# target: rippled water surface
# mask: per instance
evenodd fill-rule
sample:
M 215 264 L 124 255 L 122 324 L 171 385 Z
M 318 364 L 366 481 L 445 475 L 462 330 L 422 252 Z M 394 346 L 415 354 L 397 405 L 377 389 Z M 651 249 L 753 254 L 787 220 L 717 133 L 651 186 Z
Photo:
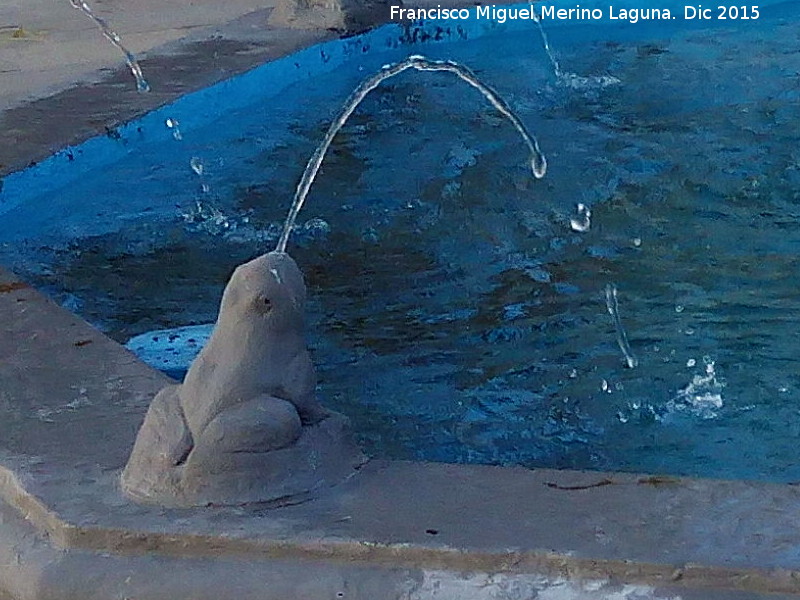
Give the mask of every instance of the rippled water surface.
M 527 153 L 514 131 L 478 94 L 448 74 L 406 73 L 384 84 L 365 101 L 337 139 L 307 202 L 289 250 L 306 274 L 309 287 L 309 336 L 325 403 L 349 415 L 369 453 L 398 458 L 652 472 L 789 481 L 800 479 L 797 444 L 800 427 L 799 301 L 796 285 L 800 263 L 800 28 L 792 10 L 774 9 L 757 22 L 720 25 L 559 26 L 547 31 L 563 70 L 589 78 L 578 86 L 556 80 L 535 26 L 467 41 L 415 46 L 359 59 L 363 69 L 344 69 L 289 88 L 280 96 L 238 111 L 228 111 L 202 130 L 187 131 L 158 146 L 144 142 L 125 159 L 78 183 L 6 213 L 1 257 L 68 306 L 121 341 L 152 330 L 213 321 L 224 282 L 236 264 L 273 247 L 301 171 L 337 108 L 358 81 L 385 63 L 414 52 L 464 62 L 504 97 L 538 138 L 550 164 L 546 178 L 535 182 L 526 167 Z M 616 285 L 619 316 L 639 365 L 628 369 L 605 301 L 607 285 Z

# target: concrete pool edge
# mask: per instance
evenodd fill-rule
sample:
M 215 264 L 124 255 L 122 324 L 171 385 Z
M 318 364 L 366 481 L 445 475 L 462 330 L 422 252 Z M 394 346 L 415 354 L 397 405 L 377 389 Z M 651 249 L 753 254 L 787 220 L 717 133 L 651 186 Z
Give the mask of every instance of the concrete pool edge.
M 3 401 L 17 405 L 16 426 L 26 427 L 0 460 L 0 493 L 5 509 L 24 516 L 27 532 L 18 537 L 0 536 L 0 553 L 19 557 L 0 566 L 0 590 L 20 590 L 34 577 L 49 578 L 54 590 L 69 572 L 76 582 L 86 575 L 65 566 L 71 561 L 92 566 L 91 578 L 98 590 L 116 588 L 128 579 L 146 587 L 163 559 L 202 572 L 211 564 L 247 563 L 255 576 L 267 565 L 280 564 L 276 577 L 302 564 L 314 564 L 328 574 L 330 591 L 345 581 L 356 588 L 375 577 L 388 599 L 422 571 L 455 574 L 481 573 L 493 577 L 612 581 L 671 589 L 682 598 L 709 598 L 714 589 L 733 599 L 737 593 L 800 595 L 800 572 L 794 570 L 794 540 L 800 539 L 800 493 L 795 486 L 745 482 L 652 477 L 635 475 L 381 461 L 371 462 L 358 476 L 311 502 L 280 508 L 172 510 L 133 505 L 120 495 L 115 482 L 151 393 L 165 379 L 116 344 L 7 273 L 0 274 L 0 314 L 10 333 L 0 341 L 0 356 L 23 355 L 34 371 L 13 360 L 2 361 Z M 71 375 L 80 372 L 78 393 L 85 401 L 75 402 Z M 183 592 L 174 589 L 172 597 L 195 597 L 189 580 Z M 53 428 L 65 432 L 60 440 L 48 439 Z M 64 372 L 65 361 L 74 364 L 74 373 Z M 53 391 L 44 399 L 36 387 Z M 32 321 L 42 324 L 36 332 L 29 326 Z M 87 374 L 87 362 L 99 366 Z
M 630 593 L 649 593 L 651 588 L 602 581 L 583 586 L 571 586 L 562 578 L 552 579 L 552 586 L 542 576 L 505 574 L 482 576 L 427 569 L 391 566 L 383 564 L 365 565 L 308 560 L 252 560 L 224 557 L 212 561 L 151 554 L 123 556 L 53 548 L 36 537 L 30 525 L 0 502 L 0 541 L 15 540 L 15 547 L 0 543 L 0 571 L 5 576 L 0 581 L 0 599 L 59 598 L 66 600 L 103 600 L 109 598 L 135 598 L 142 600 L 168 597 L 201 599 L 224 598 L 279 600 L 290 598 L 347 598 L 363 600 L 378 598 L 401 598 L 405 600 L 421 600 L 429 598 L 516 598 L 527 600 L 536 596 L 510 594 L 503 582 L 508 581 L 535 593 L 544 590 L 584 592 L 609 590 L 617 598 L 628 598 Z M 680 598 L 687 600 L 774 600 L 782 596 L 754 594 L 731 591 L 689 590 L 667 586 L 658 588 L 659 598 Z M 488 592 L 477 595 L 469 591 L 481 587 Z M 638 599 L 657 596 L 634 595 Z

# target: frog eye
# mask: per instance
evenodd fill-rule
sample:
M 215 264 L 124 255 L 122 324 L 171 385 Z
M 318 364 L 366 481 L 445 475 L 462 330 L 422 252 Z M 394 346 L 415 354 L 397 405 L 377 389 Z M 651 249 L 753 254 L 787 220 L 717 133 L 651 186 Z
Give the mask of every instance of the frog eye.
M 271 311 L 272 307 L 272 301 L 269 297 L 265 295 L 257 296 L 256 303 L 256 307 L 259 312 L 264 313 Z

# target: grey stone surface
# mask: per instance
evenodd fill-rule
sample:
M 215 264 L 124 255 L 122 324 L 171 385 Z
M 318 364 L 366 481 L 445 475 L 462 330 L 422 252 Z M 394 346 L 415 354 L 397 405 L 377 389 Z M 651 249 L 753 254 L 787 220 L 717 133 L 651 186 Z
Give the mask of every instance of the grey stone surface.
M 780 600 L 798 597 L 792 595 L 689 588 L 674 585 L 658 586 L 625 583 L 614 579 L 576 579 L 563 576 L 516 572 L 507 568 L 493 572 L 478 570 L 454 570 L 330 559 L 266 558 L 254 555 L 212 556 L 182 556 L 169 553 L 119 553 L 55 547 L 15 510 L 0 501 L 0 600 L 103 600 L 123 598 L 142 600 L 214 600 L 233 598 L 240 600 L 340 599 L 357 600 L 602 600 Z
M 223 293 L 219 315 L 209 340 L 188 371 L 183 384 L 165 386 L 153 400 L 122 475 L 123 490 L 136 500 L 181 506 L 293 501 L 351 476 L 366 460 L 352 441 L 347 418 L 324 409 L 316 398 L 316 375 L 304 339 L 306 288 L 302 273 L 288 254 L 271 252 L 237 267 Z
M 730 591 L 694 590 L 672 586 L 656 587 L 610 580 L 571 580 L 558 576 L 505 572 L 456 571 L 329 560 L 264 559 L 244 556 L 210 557 L 185 557 L 153 553 L 139 554 L 102 554 L 80 549 L 61 550 L 50 546 L 28 523 L 6 505 L 0 503 L 0 600 L 107 600 L 112 599 L 161 600 L 285 600 L 295 598 L 306 600 L 622 600 L 783 600 L 791 596 Z
M 401 0 L 277 0 L 274 10 L 270 18 L 270 23 L 277 26 L 305 29 L 334 29 L 349 33 L 363 31 L 377 23 L 388 22 L 391 4 L 402 6 Z

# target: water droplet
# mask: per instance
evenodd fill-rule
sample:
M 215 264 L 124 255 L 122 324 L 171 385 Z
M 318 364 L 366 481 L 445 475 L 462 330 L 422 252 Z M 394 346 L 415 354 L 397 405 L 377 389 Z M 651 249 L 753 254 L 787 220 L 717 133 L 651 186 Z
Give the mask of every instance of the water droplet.
M 182 140 L 182 135 L 178 126 L 179 122 L 175 119 L 167 118 L 165 122 L 167 127 L 173 130 L 172 133 L 174 139 L 179 141 Z
M 362 233 L 362 240 L 366 242 L 373 243 L 378 243 L 380 239 L 377 231 L 372 227 L 367 227 Z
M 570 373 L 569 376 L 571 378 L 577 378 L 578 374 L 577 369 L 573 368 Z
M 328 222 L 318 217 L 317 218 L 313 218 L 304 223 L 303 230 L 314 237 L 327 235 L 330 231 L 331 228 Z
M 687 367 L 694 367 L 696 364 L 696 360 L 694 359 L 689 359 L 686 364 Z
M 551 274 L 546 270 L 538 266 L 532 266 L 524 269 L 525 273 L 532 279 L 537 282 L 542 283 L 549 283 L 551 280 Z
M 540 179 L 544 177 L 546 173 L 547 167 L 547 163 L 546 158 L 543 153 L 536 151 L 532 154 L 531 161 L 531 166 L 532 172 L 535 178 Z
M 202 176 L 204 171 L 204 166 L 200 158 L 196 157 L 192 157 L 190 161 L 190 165 L 192 169 L 198 176 Z
M 570 225 L 572 230 L 578 232 L 585 232 L 589 231 L 591 224 L 591 210 L 582 203 L 578 203 L 576 207 L 576 214 L 570 220 Z
M 609 391 L 609 387 L 608 383 L 604 378 L 601 383 L 601 390 L 604 391 Z
M 682 305 L 676 305 L 675 308 L 675 312 L 678 313 L 682 313 L 685 309 L 686 308 Z
M 634 238 L 633 241 L 634 246 L 636 247 L 640 247 L 642 243 L 642 242 L 641 238 Z

